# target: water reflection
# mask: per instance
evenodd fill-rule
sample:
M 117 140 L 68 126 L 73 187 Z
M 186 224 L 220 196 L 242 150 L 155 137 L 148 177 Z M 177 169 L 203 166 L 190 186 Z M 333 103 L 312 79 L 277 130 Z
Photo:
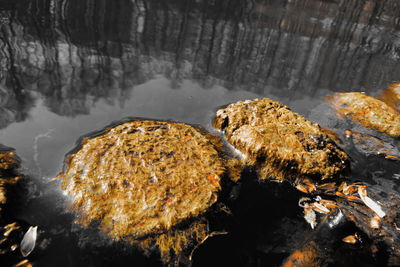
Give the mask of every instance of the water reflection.
M 149 80 L 157 74 L 162 74 L 170 79 L 172 87 L 181 87 L 183 79 L 191 79 L 206 87 L 218 84 L 230 89 L 241 89 L 260 94 L 272 94 L 283 97 L 299 92 L 313 96 L 321 89 L 336 90 L 340 89 L 373 90 L 399 77 L 400 68 L 398 62 L 400 36 L 398 18 L 399 4 L 395 1 L 240 1 L 236 0 L 208 1 L 181 0 L 173 1 L 80 1 L 76 0 L 54 1 L 20 1 L 1 7 L 1 55 L 2 61 L 0 75 L 6 98 L 2 98 L 1 126 L 24 119 L 33 101 L 21 101 L 22 96 L 27 97 L 31 91 L 39 92 L 45 104 L 52 112 L 64 116 L 75 116 L 79 114 L 89 114 L 93 104 L 101 98 L 112 104 L 123 105 L 127 97 L 127 90 Z

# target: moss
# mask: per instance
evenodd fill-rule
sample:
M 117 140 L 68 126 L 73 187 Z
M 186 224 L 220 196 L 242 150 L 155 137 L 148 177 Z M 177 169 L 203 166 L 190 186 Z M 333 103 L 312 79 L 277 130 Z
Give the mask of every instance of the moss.
M 333 178 L 343 172 L 348 166 L 348 156 L 334 142 L 319 125 L 312 123 L 280 103 L 267 98 L 251 100 L 240 101 L 217 111 L 213 124 L 215 128 L 223 131 L 229 143 L 242 152 L 245 156 L 244 163 L 248 165 L 256 165 L 259 171 L 261 180 L 272 176 L 279 180 L 300 180 L 306 177 L 320 179 Z
M 332 105 L 338 112 L 339 116 L 344 117 L 348 117 L 354 121 L 364 126 L 389 135 L 393 137 L 400 137 L 400 114 L 395 109 L 384 102 L 373 97 L 357 92 L 351 92 L 347 93 L 338 93 L 329 98 Z
M 136 244 L 147 253 L 150 253 L 156 249 L 160 254 L 161 259 L 165 262 L 177 266 L 181 263 L 186 263 L 190 261 L 188 257 L 193 249 L 205 239 L 206 239 L 209 234 L 207 221 L 200 219 L 193 222 L 187 226 L 181 229 L 176 229 L 157 235 L 148 237 L 142 240 L 132 240 Z
M 65 171 L 58 176 L 62 181 L 62 188 L 73 197 L 73 209 L 81 212 L 81 222 L 86 225 L 93 221 L 99 221 L 101 226 L 111 237 L 118 239 L 126 237 L 137 238 L 148 235 L 162 233 L 169 230 L 175 225 L 191 217 L 195 217 L 204 212 L 216 201 L 218 192 L 221 188 L 220 181 L 226 170 L 223 160 L 219 157 L 219 153 L 213 143 L 197 129 L 191 126 L 180 123 L 174 123 L 148 120 L 128 122 L 107 130 L 104 134 L 91 138 L 86 138 L 77 152 L 69 156 Z

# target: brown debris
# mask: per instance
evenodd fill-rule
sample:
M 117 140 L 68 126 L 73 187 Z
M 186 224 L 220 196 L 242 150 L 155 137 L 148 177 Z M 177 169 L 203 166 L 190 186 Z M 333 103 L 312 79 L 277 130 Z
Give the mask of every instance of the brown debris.
M 86 138 L 78 151 L 69 157 L 65 171 L 58 176 L 62 181 L 62 188 L 69 194 L 73 196 L 73 209 L 81 211 L 82 217 L 81 222 L 85 225 L 93 221 L 99 221 L 102 228 L 113 238 L 135 239 L 142 236 L 163 232 L 170 229 L 175 225 L 191 217 L 195 217 L 204 212 L 217 200 L 217 193 L 221 189 L 220 180 L 225 172 L 225 166 L 212 142 L 197 130 L 191 126 L 180 123 L 174 123 L 148 120 L 128 122 L 107 130 L 104 134 L 91 138 Z M 162 252 L 168 242 L 159 235 L 158 244 Z M 179 247 L 173 249 L 180 251 Z M 180 242 L 174 245 L 179 246 Z
M 346 243 L 352 244 L 356 244 L 358 241 L 357 234 L 353 235 L 350 235 L 343 238 L 342 241 Z
M 15 185 L 21 178 L 20 176 L 12 177 L 6 177 L 0 176 L 0 204 L 5 204 L 7 201 L 7 186 L 10 185 Z M 1 211 L 1 207 L 0 209 Z
M 398 214 L 400 207 L 400 199 L 390 196 L 384 199 L 380 198 L 375 193 L 371 194 L 374 199 L 378 200 L 387 213 L 384 218 L 380 218 L 375 215 L 375 212 L 362 203 L 356 201 L 352 202 L 347 201 L 344 199 L 337 199 L 338 204 L 343 213 L 348 219 L 352 219 L 356 226 L 369 236 L 373 240 L 374 244 L 378 244 L 383 243 L 387 249 L 384 249 L 389 253 L 388 266 L 399 266 L 400 260 L 400 230 L 395 227 L 400 221 Z M 373 192 L 371 189 L 369 193 Z M 377 219 L 379 222 L 377 225 Z M 368 189 L 374 188 L 372 187 Z
M 376 216 L 372 217 L 370 221 L 370 225 L 369 226 L 374 229 L 379 229 L 381 225 L 381 220 L 379 216 Z
M 285 261 L 282 265 L 282 267 L 317 267 L 322 266 L 322 260 L 319 256 L 319 254 L 317 246 L 315 242 L 311 241 L 308 243 L 302 248 L 293 252 Z
M 17 183 L 17 182 L 22 178 L 15 173 L 15 169 L 19 166 L 19 160 L 16 155 L 15 152 L 5 151 L 1 152 L 0 150 L 0 213 L 1 213 L 1 205 L 4 205 L 7 201 L 7 188 L 9 185 L 13 185 Z M 0 218 L 1 218 L 1 214 L 0 214 Z
M 354 183 L 343 182 L 334 184 L 324 184 L 317 187 L 316 193 L 333 197 L 335 203 L 346 218 L 351 221 L 369 237 L 377 246 L 381 243 L 385 244 L 389 253 L 388 266 L 397 266 L 400 262 L 400 227 L 400 216 L 398 212 L 400 209 L 400 198 L 393 194 L 389 194 L 383 191 L 377 186 L 368 186 L 362 183 Z M 351 236 L 343 242 L 352 241 Z
M 27 259 L 23 260 L 16 264 L 15 267 L 32 267 L 32 264 L 28 261 L 30 260 Z
M 388 87 L 378 98 L 384 102 L 391 107 L 399 111 L 400 111 L 400 83 L 393 83 L 388 86 Z
M 294 181 L 297 179 L 301 180 L 305 178 L 322 179 L 337 177 L 348 168 L 348 155 L 341 150 L 319 125 L 312 123 L 280 103 L 267 98 L 262 99 L 248 100 L 237 102 L 217 111 L 213 126 L 218 129 L 223 131 L 229 143 L 231 144 L 245 155 L 245 164 L 257 166 L 260 173 L 260 178 L 265 179 L 271 176 L 281 181 L 287 179 Z
M 3 171 L 9 170 L 17 167 L 19 163 L 18 158 L 17 160 L 15 152 L 10 152 L 10 151 L 8 152 L 1 152 L 0 155 L 0 170 Z
M 337 93 L 328 98 L 332 105 L 338 112 L 339 116 L 344 117 L 348 117 L 354 121 L 364 126 L 389 135 L 393 137 L 400 137 L 400 114 L 395 109 L 384 102 L 373 97 L 357 92 L 350 92 L 346 93 Z

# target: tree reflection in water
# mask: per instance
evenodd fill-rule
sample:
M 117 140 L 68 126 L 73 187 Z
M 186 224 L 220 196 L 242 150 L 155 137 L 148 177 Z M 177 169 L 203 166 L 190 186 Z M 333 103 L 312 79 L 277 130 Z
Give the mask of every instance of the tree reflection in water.
M 286 95 L 292 91 L 299 91 L 312 96 L 321 88 L 334 90 L 354 88 L 373 89 L 399 77 L 399 26 L 397 16 L 400 4 L 395 1 L 318 1 L 314 0 L 294 1 L 246 1 L 232 0 L 210 1 L 179 0 L 171 1 L 131 1 L 127 0 L 105 1 L 81 1 L 75 0 L 53 1 L 38 0 L 32 1 L 22 0 L 3 5 L 1 13 L 0 51 L 1 55 L 1 115 L 0 126 L 4 127 L 13 121 L 24 120 L 33 101 L 26 101 L 35 91 L 40 94 L 51 111 L 64 116 L 75 116 L 79 114 L 88 114 L 92 105 L 100 98 L 123 105 L 127 90 L 150 79 L 158 73 L 169 77 L 173 86 L 179 87 L 181 79 L 193 79 L 206 88 L 216 83 L 233 90 L 238 88 L 259 93 L 268 92 L 278 95 Z

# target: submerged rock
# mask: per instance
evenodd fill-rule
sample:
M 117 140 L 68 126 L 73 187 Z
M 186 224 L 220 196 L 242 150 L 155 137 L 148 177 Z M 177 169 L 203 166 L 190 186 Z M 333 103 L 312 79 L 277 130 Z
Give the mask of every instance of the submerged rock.
M 245 157 L 244 162 L 249 165 L 256 165 L 260 173 L 261 180 L 272 176 L 279 180 L 289 179 L 293 181 L 305 178 L 323 179 L 336 177 L 346 170 L 348 166 L 348 155 L 342 151 L 328 135 L 329 133 L 316 124 L 312 123 L 282 104 L 267 98 L 242 101 L 237 102 L 217 111 L 213 126 L 224 132 L 228 142 L 243 153 Z
M 338 112 L 339 116 L 343 117 L 347 117 L 363 126 L 389 135 L 393 137 L 400 137 L 400 114 L 392 107 L 382 101 L 370 96 L 357 92 L 350 92 L 348 93 L 337 93 L 328 98 L 332 105 Z
M 347 138 L 351 139 L 355 148 L 361 153 L 367 156 L 371 155 L 382 156 L 388 159 L 395 160 L 399 160 L 400 156 L 399 150 L 393 145 L 382 140 L 377 137 L 362 133 L 357 131 L 353 131 L 347 130 L 346 132 Z
M 69 156 L 65 170 L 59 176 L 62 181 L 62 188 L 73 197 L 73 208 L 82 212 L 82 223 L 87 224 L 94 221 L 98 221 L 103 229 L 112 237 L 116 239 L 131 239 L 164 232 L 186 219 L 197 216 L 206 211 L 217 199 L 218 192 L 221 188 L 220 181 L 225 172 L 225 166 L 215 146 L 206 135 L 202 134 L 199 129 L 180 123 L 147 120 L 127 122 L 113 128 L 106 130 L 104 134 L 91 138 L 85 138 L 79 150 Z

